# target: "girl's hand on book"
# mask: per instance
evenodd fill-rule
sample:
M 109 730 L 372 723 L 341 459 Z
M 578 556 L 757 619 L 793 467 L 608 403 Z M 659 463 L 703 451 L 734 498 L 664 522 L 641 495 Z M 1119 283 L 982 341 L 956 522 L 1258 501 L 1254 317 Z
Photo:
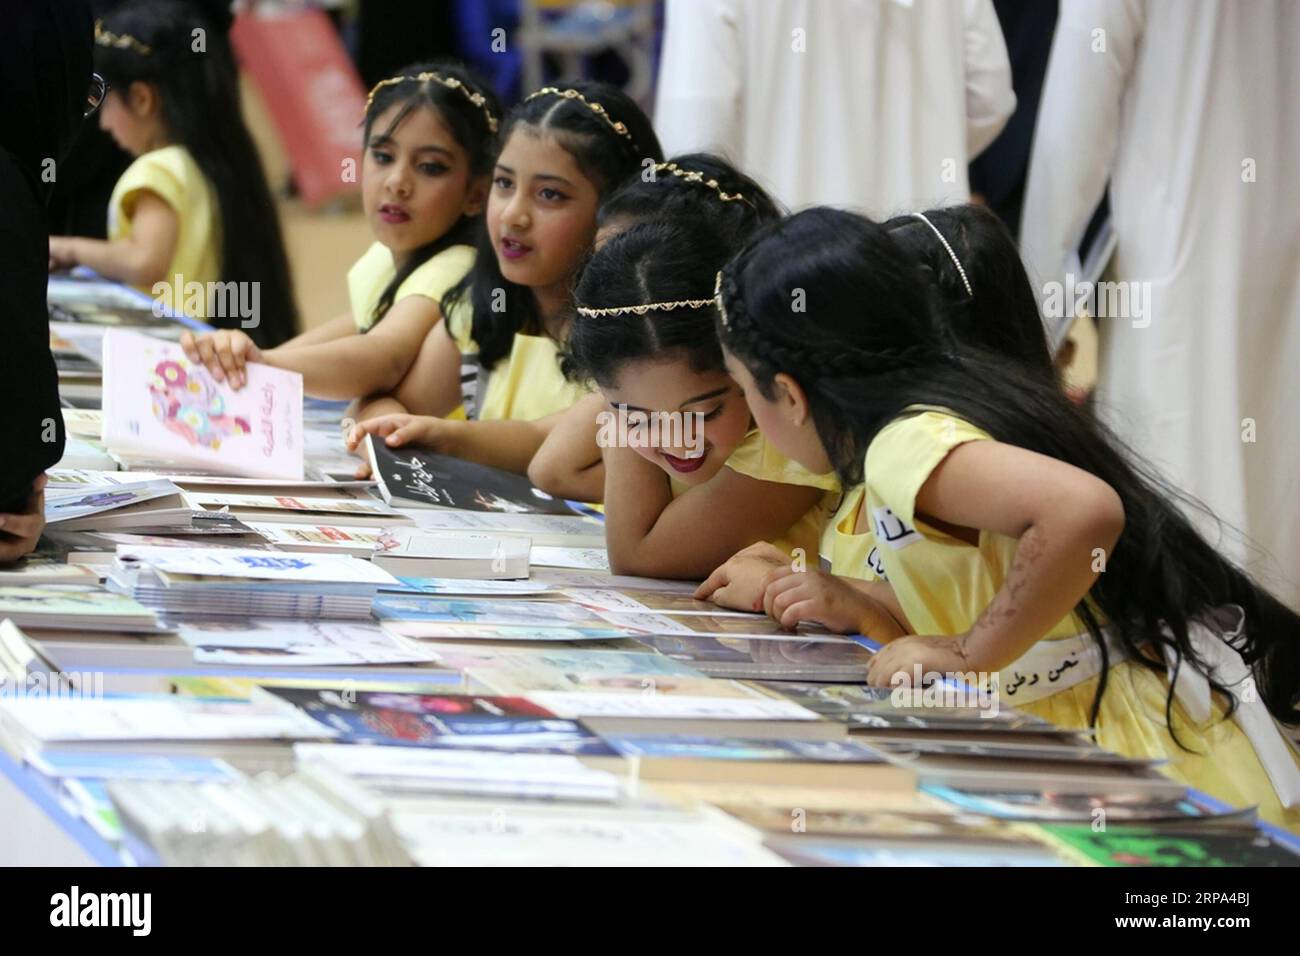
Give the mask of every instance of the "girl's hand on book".
M 23 512 L 15 514 L 0 514 L 0 562 L 6 563 L 15 561 L 34 550 L 45 525 L 43 492 L 47 482 L 46 474 L 41 474 L 33 483 L 31 495 Z
M 768 573 L 776 569 L 788 567 L 791 561 L 790 556 L 769 542 L 759 542 L 738 552 L 719 567 L 698 587 L 694 595 L 697 599 L 710 600 L 722 607 L 743 611 L 763 611 L 763 598 L 765 582 Z
M 964 674 L 974 670 L 963 653 L 964 635 L 913 635 L 899 638 L 888 643 L 874 656 L 868 668 L 867 682 L 874 686 L 919 686 L 916 677 L 919 668 L 922 682 L 937 675 Z M 898 674 L 898 684 L 894 681 Z
M 435 452 L 444 451 L 440 439 L 444 436 L 446 423 L 443 419 L 431 416 L 421 416 L 401 413 L 384 415 L 363 421 L 354 425 L 346 440 L 348 451 L 356 452 L 368 433 L 382 439 L 388 447 L 397 447 L 414 444 Z
M 260 362 L 264 359 L 261 351 L 247 334 L 239 330 L 223 330 L 196 336 L 190 331 L 183 332 L 180 343 L 187 357 L 193 362 L 204 365 L 218 382 L 228 381 L 232 389 L 238 390 L 247 383 L 246 365 L 250 362 Z
M 800 621 L 812 621 L 838 633 L 861 634 L 882 642 L 893 640 L 904 633 L 898 622 L 882 604 L 837 576 L 818 570 L 796 571 L 788 566 L 770 571 L 764 581 L 763 609 L 783 627 L 793 630 Z

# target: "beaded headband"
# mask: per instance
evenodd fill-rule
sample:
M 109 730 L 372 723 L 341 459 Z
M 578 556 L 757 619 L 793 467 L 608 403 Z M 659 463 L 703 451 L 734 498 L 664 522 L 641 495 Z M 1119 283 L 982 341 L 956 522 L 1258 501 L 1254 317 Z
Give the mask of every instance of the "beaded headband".
M 646 304 L 603 308 L 577 308 L 576 312 L 580 315 L 591 317 L 614 316 L 633 314 L 641 316 L 651 311 L 670 311 L 680 308 L 700 309 L 715 305 L 717 300 L 711 298 L 705 299 L 693 299 L 651 303 Z
M 675 162 L 664 162 L 656 164 L 653 168 L 658 172 L 667 172 L 688 182 L 700 184 L 714 191 L 722 202 L 739 201 L 744 202 L 752 207 L 753 203 L 741 193 L 729 194 L 722 190 L 717 180 L 712 178 L 705 179 L 703 173 L 678 166 Z
M 949 243 L 940 231 L 923 213 L 915 212 L 912 216 L 921 220 L 933 231 L 950 257 L 959 274 L 968 296 L 973 298 L 973 291 L 964 268 Z
M 635 146 L 635 142 L 628 128 L 623 122 L 614 120 L 600 103 L 588 100 L 578 91 L 570 88 L 562 89 L 554 87 L 543 87 L 530 94 L 525 98 L 525 103 L 539 96 L 550 95 L 559 96 L 566 99 L 579 101 L 594 113 L 601 117 L 610 128 L 619 135 L 625 138 Z
M 366 111 L 369 112 L 376 94 L 384 87 L 409 81 L 418 82 L 434 81 L 450 89 L 459 89 L 473 105 L 483 110 L 489 131 L 495 133 L 498 128 L 498 120 L 486 106 L 486 99 L 481 93 L 474 91 L 460 80 L 454 77 L 446 77 L 436 72 L 424 72 L 414 75 L 399 75 L 378 82 L 369 93 L 366 104 Z
M 94 40 L 97 45 L 119 49 L 128 49 L 142 56 L 150 56 L 153 52 L 151 47 L 129 35 L 119 35 L 104 29 L 102 20 L 97 20 L 95 24 L 95 33 Z

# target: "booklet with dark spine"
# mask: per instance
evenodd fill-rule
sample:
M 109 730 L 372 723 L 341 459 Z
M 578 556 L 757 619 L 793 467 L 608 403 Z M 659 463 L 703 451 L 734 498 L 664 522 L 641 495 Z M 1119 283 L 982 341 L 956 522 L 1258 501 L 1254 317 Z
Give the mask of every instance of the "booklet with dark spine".
M 392 505 L 427 508 L 451 508 L 470 511 L 562 515 L 577 514 L 567 504 L 534 487 L 524 476 L 448 456 L 409 447 L 393 450 L 372 435 L 366 435 L 366 447 L 374 478 L 385 501 Z

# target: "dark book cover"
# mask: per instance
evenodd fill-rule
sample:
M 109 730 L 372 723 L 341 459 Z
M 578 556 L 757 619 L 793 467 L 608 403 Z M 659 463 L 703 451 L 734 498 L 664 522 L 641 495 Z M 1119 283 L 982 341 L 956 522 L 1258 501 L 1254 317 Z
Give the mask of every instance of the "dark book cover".
M 445 455 L 409 447 L 391 449 L 373 435 L 368 435 L 366 439 L 375 479 L 378 483 L 386 501 L 402 506 L 455 508 L 468 511 L 563 515 L 577 514 L 564 502 L 536 488 L 523 476 Z
M 438 694 L 283 687 L 266 687 L 267 691 L 294 705 L 314 719 L 340 733 L 339 741 L 345 743 L 529 753 L 613 755 L 616 751 L 575 721 L 559 718 L 544 708 L 518 697 Z

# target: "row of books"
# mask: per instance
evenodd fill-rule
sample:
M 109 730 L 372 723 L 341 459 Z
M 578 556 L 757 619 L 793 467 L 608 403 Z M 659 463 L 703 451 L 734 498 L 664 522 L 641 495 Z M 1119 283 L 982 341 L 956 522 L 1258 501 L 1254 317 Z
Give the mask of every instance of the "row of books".
M 311 403 L 275 369 L 262 369 L 236 394 L 178 356 L 171 331 L 129 311 L 110 286 L 84 280 L 51 293 L 73 351 L 102 367 L 102 403 L 90 368 L 69 360 L 67 388 L 81 395 L 64 422 L 104 460 L 93 467 L 67 459 L 50 477 L 47 533 L 38 554 L 0 579 L 0 681 L 0 745 L 127 860 L 139 863 L 478 865 L 1296 865 L 1286 836 L 1258 829 L 1252 809 L 1228 810 L 1189 793 L 1151 762 L 1119 758 L 1083 735 L 939 685 L 910 696 L 862 684 L 873 644 L 806 625 L 787 633 L 766 618 L 694 600 L 689 584 L 611 576 L 599 521 L 573 503 L 554 501 L 520 478 L 424 452 L 368 447 L 374 480 L 357 481 L 339 435 L 340 408 Z

